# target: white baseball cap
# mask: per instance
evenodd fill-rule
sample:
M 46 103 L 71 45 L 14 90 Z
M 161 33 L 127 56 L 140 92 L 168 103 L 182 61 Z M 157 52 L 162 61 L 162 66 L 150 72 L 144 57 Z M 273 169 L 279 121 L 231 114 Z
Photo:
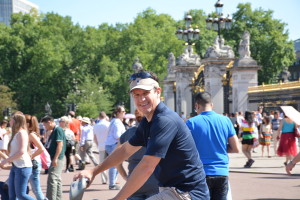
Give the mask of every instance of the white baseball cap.
M 154 88 L 159 88 L 159 86 L 158 82 L 151 78 L 147 78 L 141 79 L 142 78 L 138 78 L 134 80 L 130 83 L 130 92 L 135 89 L 139 89 L 148 90 L 148 91 L 153 89 Z

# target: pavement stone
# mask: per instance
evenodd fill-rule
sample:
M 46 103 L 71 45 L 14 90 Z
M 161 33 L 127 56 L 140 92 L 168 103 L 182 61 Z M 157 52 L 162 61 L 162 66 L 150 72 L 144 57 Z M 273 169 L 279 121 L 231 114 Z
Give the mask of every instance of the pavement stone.
M 235 153 L 229 154 L 229 168 L 230 172 L 237 172 L 252 173 L 256 173 L 277 174 L 286 174 L 284 163 L 285 161 L 285 157 L 282 157 L 274 156 L 273 146 L 271 143 L 270 151 L 271 159 L 266 156 L 262 157 L 261 154 L 261 148 L 260 144 L 256 149 L 257 153 L 252 153 L 252 156 L 255 161 L 252 166 L 251 168 L 244 168 L 244 166 L 247 160 L 241 150 L 241 144 L 240 147 L 240 153 Z M 294 168 L 292 171 L 293 174 L 300 174 L 300 164 L 298 163 Z

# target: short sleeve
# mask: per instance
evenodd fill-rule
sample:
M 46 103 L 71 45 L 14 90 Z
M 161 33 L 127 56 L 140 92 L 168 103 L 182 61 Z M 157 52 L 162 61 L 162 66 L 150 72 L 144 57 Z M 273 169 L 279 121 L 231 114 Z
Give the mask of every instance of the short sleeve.
M 228 137 L 232 137 L 232 136 L 236 135 L 236 131 L 235 131 L 234 127 L 229 118 L 227 119 L 228 129 L 228 133 L 229 131 L 228 136 Z
M 150 130 L 150 134 L 148 140 L 147 149 L 145 155 L 147 155 L 156 156 L 161 158 L 165 158 L 166 155 L 170 145 L 172 142 L 178 131 L 178 129 L 175 122 L 172 120 L 165 117 L 162 117 L 162 118 L 158 120 L 153 123 Z
M 64 139 L 64 133 L 62 129 L 57 129 L 57 134 L 56 141 L 63 141 Z
M 147 121 L 146 123 L 145 117 L 141 122 L 137 128 L 136 132 L 135 133 L 129 140 L 129 144 L 133 146 L 145 146 L 144 133 L 147 129 L 147 125 L 146 127 Z

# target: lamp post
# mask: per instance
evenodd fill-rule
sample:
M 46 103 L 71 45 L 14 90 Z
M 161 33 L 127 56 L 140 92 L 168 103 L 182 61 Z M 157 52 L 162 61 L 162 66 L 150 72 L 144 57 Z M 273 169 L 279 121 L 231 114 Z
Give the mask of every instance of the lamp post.
M 192 15 L 191 17 L 190 13 L 187 13 L 185 18 L 186 26 L 184 29 L 184 30 L 180 27 L 177 29 L 176 34 L 177 38 L 180 40 L 181 40 L 185 41 L 184 45 L 194 45 L 194 42 L 198 40 L 199 40 L 199 35 L 200 31 L 198 27 L 199 26 L 195 26 L 195 29 L 193 28 L 191 24 L 192 20 Z
M 223 16 L 222 9 L 223 11 L 223 6 L 224 4 L 219 0 L 218 0 L 214 6 L 215 6 L 216 10 L 216 12 L 210 15 L 208 15 L 208 17 L 206 20 L 206 25 L 207 29 L 211 29 L 218 32 L 219 39 L 220 41 L 221 29 L 227 29 L 227 30 L 231 29 L 232 25 L 232 18 L 228 15 L 225 19 Z
M 227 30 L 231 29 L 232 25 L 232 19 L 229 15 L 225 18 L 223 15 L 223 8 L 224 4 L 219 0 L 215 3 L 215 13 L 208 15 L 208 17 L 206 20 L 206 28 L 212 30 L 217 31 L 218 35 L 219 45 L 221 45 L 221 30 L 223 29 L 227 29 Z M 226 67 L 226 72 L 223 77 L 222 84 L 223 84 L 224 98 L 224 112 L 229 114 L 229 103 L 230 83 L 231 75 L 229 72 L 229 68 Z

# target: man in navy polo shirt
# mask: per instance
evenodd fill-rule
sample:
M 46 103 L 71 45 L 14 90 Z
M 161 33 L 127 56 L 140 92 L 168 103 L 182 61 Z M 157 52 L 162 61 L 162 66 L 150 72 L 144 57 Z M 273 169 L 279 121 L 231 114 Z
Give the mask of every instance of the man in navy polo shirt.
M 216 113 L 211 109 L 213 107 L 210 94 L 206 92 L 198 93 L 195 98 L 195 108 L 198 115 L 189 119 L 186 123 L 190 130 L 195 141 L 206 175 L 207 184 L 209 188 L 211 199 L 222 200 L 226 200 L 228 191 L 228 179 L 229 167 L 228 165 L 229 161 L 227 153 L 239 153 L 238 143 L 239 144 L 234 127 L 228 117 Z
M 96 175 L 105 170 L 122 162 L 144 145 L 146 148 L 146 152 L 139 164 L 136 167 L 121 190 L 113 200 L 123 200 L 127 198 L 143 185 L 153 172 L 154 172 L 159 182 L 160 192 L 147 200 L 157 200 L 161 199 L 168 200 L 206 200 L 210 199 L 209 192 L 205 179 L 205 174 L 195 144 L 188 128 L 178 114 L 172 111 L 160 101 L 161 89 L 159 86 L 156 75 L 147 71 L 142 71 L 131 75 L 130 91 L 133 97 L 137 109 L 142 112 L 145 116 L 141 122 L 134 136 L 127 142 L 117 149 L 102 163 L 93 169 L 84 171 L 74 177 L 75 180 L 79 178 L 86 177 L 92 182 Z

